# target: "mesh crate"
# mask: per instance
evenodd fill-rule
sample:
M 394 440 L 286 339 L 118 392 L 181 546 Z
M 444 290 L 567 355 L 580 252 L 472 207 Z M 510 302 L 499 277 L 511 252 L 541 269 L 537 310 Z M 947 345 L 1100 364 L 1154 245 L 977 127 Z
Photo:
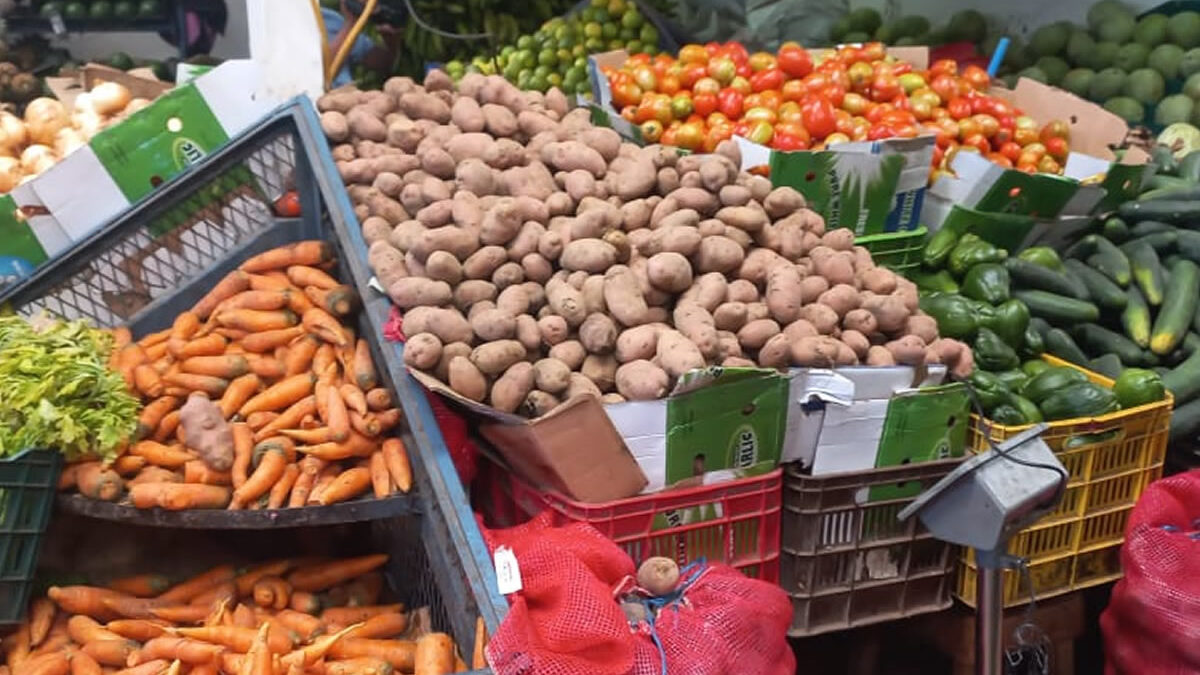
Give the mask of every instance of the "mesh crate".
M 23 621 L 29 600 L 42 538 L 49 521 L 58 477 L 62 463 L 62 457 L 58 452 L 40 450 L 25 452 L 0 462 L 0 628 L 16 625 Z
M 272 115 L 88 239 L 13 288 L 2 298 L 20 315 L 31 316 L 44 311 L 65 318 L 86 318 L 101 326 L 129 323 L 135 336 L 168 327 L 176 314 L 202 297 L 215 282 L 251 255 L 294 241 L 320 238 L 336 248 L 341 278 L 356 285 L 364 303 L 359 329 L 378 364 L 387 364 L 390 352 L 381 334 L 390 301 L 370 290 L 365 244 L 310 103 L 302 97 Z M 374 523 L 388 535 L 393 555 L 401 556 L 407 565 L 392 565 L 388 576 L 398 596 L 433 607 L 436 627 L 453 633 L 466 654 L 473 645 L 476 617 L 482 616 L 489 631 L 494 631 L 507 608 L 498 592 L 490 559 L 443 444 L 425 432 L 432 413 L 426 399 L 394 380 L 394 369 L 380 367 L 380 376 L 397 394 L 407 416 L 403 433 L 413 466 L 415 513 Z M 300 218 L 277 218 L 271 206 L 279 195 L 296 188 L 303 213 Z
M 809 636 L 941 610 L 951 605 L 952 575 L 956 559 L 951 545 L 934 538 L 915 518 L 899 521 L 897 514 L 919 494 L 952 471 L 963 459 L 954 459 L 818 477 L 803 474 L 796 464 L 785 468 L 780 586 L 791 596 L 795 614 L 789 634 L 794 637 Z M 871 487 L 902 487 L 907 497 L 870 500 Z
M 855 238 L 855 244 L 862 246 L 871 252 L 872 258 L 877 265 L 886 267 L 904 276 L 921 265 L 921 255 L 924 248 L 927 231 L 926 226 L 919 226 L 916 230 L 859 236 Z
M 1034 594 L 1038 599 L 1104 583 L 1120 577 L 1119 558 L 1096 553 L 1120 548 L 1129 512 L 1147 485 L 1162 475 L 1174 398 L 1168 393 L 1165 400 L 1092 418 L 1080 418 L 1050 422 L 1042 438 L 1055 453 L 1068 473 L 1068 484 L 1062 501 L 1048 514 L 1013 538 L 1008 549 L 1013 556 L 1028 559 Z M 972 415 L 968 444 L 976 453 L 989 449 L 988 438 L 997 443 L 1009 439 L 1029 426 L 1006 426 Z M 964 603 L 974 607 L 976 586 L 974 552 L 966 549 L 962 556 L 956 594 Z M 1018 571 L 1006 570 L 1004 583 L 1006 607 L 1029 601 L 1029 592 Z M 1083 371 L 1092 382 L 1111 388 L 1114 381 L 1046 354 L 1043 358 L 1052 365 L 1070 367 Z

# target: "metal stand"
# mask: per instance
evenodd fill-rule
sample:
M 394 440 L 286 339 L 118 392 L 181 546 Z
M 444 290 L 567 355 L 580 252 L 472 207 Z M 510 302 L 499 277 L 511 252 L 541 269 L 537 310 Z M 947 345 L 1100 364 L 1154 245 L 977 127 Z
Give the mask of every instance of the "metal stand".
M 1000 548 L 989 551 L 976 551 L 977 570 L 975 640 L 976 670 L 977 675 L 1002 675 L 1004 642 L 1002 634 L 1003 616 L 1003 579 L 1006 557 L 1003 544 Z

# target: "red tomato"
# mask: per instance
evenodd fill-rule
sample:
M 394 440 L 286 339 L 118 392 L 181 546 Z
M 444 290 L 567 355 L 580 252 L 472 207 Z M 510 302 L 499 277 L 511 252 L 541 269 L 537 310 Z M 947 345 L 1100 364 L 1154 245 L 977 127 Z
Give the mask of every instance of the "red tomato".
M 747 62 L 742 64 L 738 64 L 735 71 L 737 76 L 744 78 L 749 78 L 755 73 L 751 67 Z
M 757 52 L 749 56 L 748 63 L 754 72 L 760 72 L 776 65 L 776 57 L 768 52 Z
M 917 99 L 912 99 L 909 103 L 909 108 L 917 119 L 924 121 L 931 119 L 933 114 L 933 108 L 927 100 Z
M 801 112 L 804 125 L 814 139 L 823 139 L 835 131 L 837 122 L 834 105 L 827 99 L 818 95 L 812 95 L 801 103 Z
M 1069 140 L 1070 131 L 1069 127 L 1064 120 L 1052 120 L 1045 125 L 1041 130 L 1039 137 L 1043 143 L 1050 138 L 1061 138 L 1065 140 Z
M 781 89 L 782 98 L 787 101 L 798 101 L 802 99 L 807 92 L 805 84 L 802 80 L 790 80 L 785 82 Z
M 946 107 L 951 117 L 955 119 L 962 120 L 968 117 L 972 114 L 971 105 L 969 101 L 963 98 L 953 98 L 947 103 Z
M 1010 169 L 1014 167 L 1013 161 L 1002 153 L 987 153 L 987 159 L 1000 166 Z
M 962 142 L 964 146 L 974 147 L 981 153 L 986 154 L 991 152 L 991 146 L 989 141 L 982 134 L 976 133 L 971 135 L 964 137 Z
M 1044 156 L 1038 163 L 1037 168 L 1039 172 L 1050 174 L 1059 174 L 1062 170 L 1061 164 L 1052 157 L 1048 156 Z
M 702 124 L 697 122 L 690 122 L 679 127 L 675 134 L 675 145 L 691 150 L 697 150 L 702 146 L 704 139 L 706 130 Z
M 1002 144 L 999 149 L 999 152 L 1013 162 L 1014 162 L 1021 156 L 1022 148 L 1017 143 L 1009 141 Z
M 706 94 L 717 94 L 721 89 L 721 85 L 715 79 L 708 77 L 704 77 L 695 83 L 692 90 L 695 95 Z
M 678 60 L 684 63 L 691 64 L 703 64 L 707 62 L 709 58 L 709 54 L 702 45 L 690 44 L 682 47 L 679 52 L 678 56 Z
M 1066 139 L 1059 137 L 1049 137 L 1045 139 L 1044 143 L 1048 155 L 1056 160 L 1060 162 L 1064 162 L 1069 152 L 1068 143 Z
M 780 125 L 785 124 L 792 124 L 803 125 L 803 120 L 799 104 L 794 101 L 786 101 L 780 105 L 777 111 Z
M 971 64 L 966 67 L 961 76 L 971 87 L 977 91 L 985 91 L 990 85 L 990 78 L 985 70 L 977 65 Z
M 873 100 L 878 102 L 891 101 L 901 94 L 903 90 L 897 77 L 890 72 L 881 72 L 875 74 L 870 86 L 870 95 Z
M 771 142 L 771 147 L 781 151 L 799 151 L 809 149 L 809 142 L 802 137 L 791 134 L 781 133 L 777 127 Z
M 757 92 L 780 89 L 784 83 L 785 77 L 783 71 L 775 67 L 767 67 L 756 72 L 750 76 L 749 80 L 752 91 Z
M 635 84 L 632 81 L 620 83 L 612 88 L 612 95 L 613 103 L 619 108 L 637 105 L 641 100 L 643 96 L 642 90 Z
M 857 92 L 864 92 L 868 89 L 874 77 L 874 71 L 870 64 L 863 62 L 858 62 L 850 66 L 846 71 L 850 84 L 850 90 Z
M 958 97 L 958 86 L 956 81 L 952 76 L 942 74 L 934 77 L 930 82 L 929 87 L 939 98 L 941 102 L 946 102 Z
M 730 88 L 727 88 L 720 91 L 717 97 L 718 110 L 731 119 L 740 119 L 743 113 L 744 97 L 742 93 Z
M 782 122 L 775 125 L 775 138 L 779 139 L 782 137 L 786 137 L 800 141 L 806 146 L 810 143 L 811 139 L 809 132 L 801 123 L 788 123 Z
M 748 63 L 749 59 L 749 52 L 742 44 L 734 41 L 731 41 L 724 44 L 722 48 L 723 53 L 730 57 L 735 63 L 740 64 Z
M 707 117 L 717 110 L 717 99 L 716 95 L 709 93 L 696 93 L 692 100 L 694 113 Z
M 911 63 L 906 61 L 898 61 L 892 65 L 892 73 L 898 77 L 905 74 L 913 72 L 913 67 Z
M 878 61 L 883 60 L 886 56 L 886 46 L 881 42 L 869 42 L 862 47 L 859 51 L 859 57 L 865 60 L 872 61 Z
M 778 116 L 774 110 L 764 107 L 754 107 L 746 110 L 743 115 L 743 119 L 749 122 L 766 122 L 773 124 L 778 120 Z
M 658 81 L 658 89 L 659 91 L 668 95 L 673 95 L 681 91 L 681 84 L 678 78 L 673 75 L 667 74 L 660 77 Z
M 891 127 L 884 125 L 872 125 L 869 130 L 866 137 L 866 140 L 878 140 L 896 137 L 896 131 Z
M 649 143 L 655 143 L 659 141 L 664 133 L 664 129 L 662 123 L 656 120 L 650 120 L 641 124 L 639 128 L 643 139 Z
M 276 215 L 282 217 L 299 217 L 301 214 L 301 207 L 297 191 L 293 190 L 289 190 L 280 197 L 274 203 L 274 210 Z
M 730 119 L 720 112 L 714 112 L 707 116 L 706 121 L 707 126 L 712 127 L 731 127 L 732 123 Z
M 650 55 L 645 53 L 638 53 L 628 57 L 625 64 L 626 67 L 641 65 L 647 65 L 650 63 L 651 59 Z
M 679 77 L 681 86 L 691 89 L 699 82 L 707 77 L 707 70 L 705 64 L 693 63 L 685 66 L 681 71 Z
M 647 65 L 634 67 L 633 74 L 634 83 L 644 91 L 655 91 L 657 88 L 657 77 L 653 69 Z
M 932 64 L 929 69 L 930 75 L 940 75 L 944 74 L 952 76 L 957 75 L 958 65 L 956 61 L 952 59 L 940 59 Z
M 780 69 L 791 78 L 803 78 L 813 71 L 813 63 L 811 57 L 805 49 L 793 43 L 788 43 L 781 47 L 778 54 L 777 62 Z
M 706 43 L 702 46 L 706 51 L 710 57 L 718 54 L 722 52 L 722 46 L 719 42 L 711 41 Z
M 1025 147 L 1038 142 L 1038 133 L 1035 129 L 1022 128 L 1018 126 L 1013 133 L 1013 141 L 1024 147 Z
M 980 128 L 980 132 L 987 138 L 994 138 L 999 129 L 999 122 L 991 115 L 981 113 L 973 116 L 972 119 L 976 121 Z
M 829 100 L 834 106 L 840 106 L 842 103 L 846 94 L 845 88 L 835 84 L 831 84 L 821 89 L 817 94 Z
M 720 57 L 708 61 L 707 70 L 708 75 L 722 85 L 728 85 L 736 75 L 736 66 L 730 58 L 726 57 Z
M 858 93 L 850 92 L 845 95 L 841 105 L 842 109 L 847 111 L 853 115 L 863 115 L 871 103 L 867 98 Z
M 745 95 L 752 93 L 752 90 L 748 79 L 739 75 L 734 77 L 728 86 L 733 89 Z

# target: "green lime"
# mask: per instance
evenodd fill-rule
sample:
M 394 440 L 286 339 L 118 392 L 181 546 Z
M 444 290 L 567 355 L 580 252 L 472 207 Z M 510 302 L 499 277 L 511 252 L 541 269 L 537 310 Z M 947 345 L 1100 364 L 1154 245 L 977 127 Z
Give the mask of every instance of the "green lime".
M 555 52 L 549 49 L 543 49 L 538 55 L 538 64 L 550 67 L 557 65 L 558 60 L 555 54 Z
M 590 82 L 585 81 L 579 83 L 575 85 L 574 93 L 582 95 L 591 93 L 591 89 Z
M 533 73 L 536 75 L 544 76 L 551 72 L 550 67 L 545 65 L 538 65 L 533 69 Z
M 512 45 L 505 45 L 500 51 L 499 55 L 503 57 L 507 57 L 512 54 L 516 52 L 516 47 Z
M 533 37 L 529 35 L 523 35 L 519 37 L 516 43 L 516 47 L 520 49 L 530 49 L 533 47 L 534 41 Z
M 558 73 L 551 73 L 545 78 L 549 86 L 560 86 L 563 82 L 562 76 Z
M 640 28 L 643 25 L 644 21 L 641 15 L 635 11 L 630 11 L 621 16 L 621 23 L 623 27 L 634 29 Z
M 503 68 L 502 73 L 505 78 L 511 81 L 517 79 L 520 74 L 525 71 L 517 63 L 510 63 L 508 66 Z
M 577 44 L 571 49 L 572 56 L 578 59 L 586 56 L 587 52 L 586 47 L 582 44 Z
M 625 45 L 625 41 L 619 39 L 609 40 L 608 47 L 609 50 L 616 50 L 623 49 Z
M 560 48 L 555 53 L 556 61 L 561 64 L 565 64 L 569 63 L 573 60 L 573 56 L 570 50 L 566 48 Z
M 658 45 L 659 35 L 658 30 L 651 24 L 644 24 L 641 28 L 639 34 L 639 39 L 644 43 L 648 45 Z
M 516 79 L 517 86 L 521 89 L 526 89 L 530 88 L 529 85 L 533 75 L 531 71 L 521 71 Z
M 587 73 L 586 68 L 578 65 L 572 65 L 567 71 L 564 79 L 573 83 L 576 82 L 587 79 Z
M 528 86 L 522 86 L 521 89 L 531 89 L 539 91 L 545 91 L 548 87 L 547 79 L 545 75 L 539 75 L 535 74 L 528 80 Z
M 605 48 L 605 43 L 596 37 L 589 37 L 585 42 L 585 48 L 589 53 L 593 53 L 601 51 Z
M 531 51 L 526 51 L 521 53 L 520 58 L 521 65 L 525 68 L 532 68 L 537 65 L 537 56 Z
M 582 69 L 586 74 L 587 70 L 588 60 L 586 55 L 577 57 L 574 61 L 573 66 Z
M 603 28 L 599 23 L 593 22 L 588 22 L 584 28 L 584 36 L 589 39 L 602 37 Z
M 629 54 L 634 54 L 643 53 L 645 49 L 643 43 L 636 39 L 626 42 L 624 47 Z

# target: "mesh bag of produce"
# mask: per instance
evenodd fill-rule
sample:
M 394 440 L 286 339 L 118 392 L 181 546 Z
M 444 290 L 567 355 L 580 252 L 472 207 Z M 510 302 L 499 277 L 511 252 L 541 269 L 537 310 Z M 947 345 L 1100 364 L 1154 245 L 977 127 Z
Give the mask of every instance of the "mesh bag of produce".
M 510 547 L 518 562 L 523 588 L 510 596 L 511 610 L 486 650 L 496 675 L 534 674 L 559 675 L 793 675 L 796 661 L 785 637 L 792 613 L 790 602 L 782 590 L 772 584 L 747 578 L 729 566 L 695 563 L 684 570 L 676 592 L 665 598 L 645 598 L 642 604 L 656 610 L 657 618 L 631 626 L 617 600 L 634 586 L 634 565 L 626 554 L 591 526 L 579 523 L 555 528 L 547 511 L 524 525 L 505 530 L 483 530 L 489 548 Z
M 1108 606 L 1100 618 L 1105 645 L 1107 675 L 1177 675 L 1200 672 L 1200 469 L 1153 482 L 1143 494 L 1131 514 L 1121 555 L 1124 577 L 1115 586 Z

